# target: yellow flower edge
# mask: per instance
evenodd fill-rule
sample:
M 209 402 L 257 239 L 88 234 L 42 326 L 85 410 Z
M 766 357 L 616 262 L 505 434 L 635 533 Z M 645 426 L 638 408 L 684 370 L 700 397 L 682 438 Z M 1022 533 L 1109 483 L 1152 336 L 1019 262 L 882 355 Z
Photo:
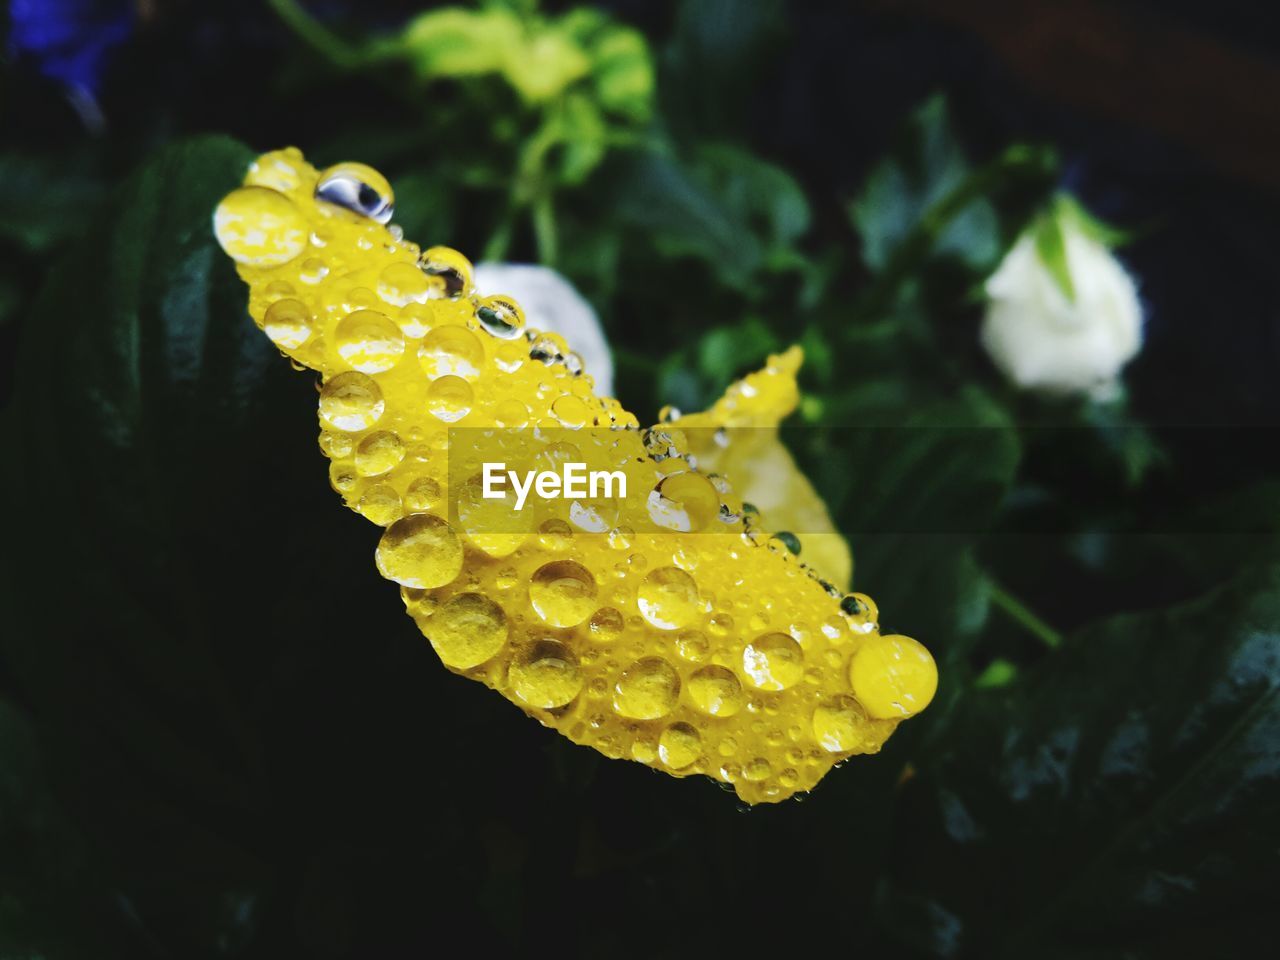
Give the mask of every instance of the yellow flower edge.
M 936 667 L 926 649 L 911 638 L 880 635 L 875 603 L 832 585 L 848 581 L 849 553 L 820 500 L 777 440 L 777 423 L 796 406 L 799 349 L 775 356 L 704 413 L 668 418 L 647 430 L 614 399 L 595 396 L 591 377 L 560 336 L 527 329 L 521 309 L 509 296 L 476 297 L 467 258 L 447 247 L 420 249 L 388 224 L 393 206 L 392 188 L 376 170 L 350 162 L 318 172 L 293 148 L 261 155 L 214 213 L 214 232 L 249 287 L 249 314 L 294 365 L 320 372 L 320 447 L 330 461 L 330 481 L 349 507 L 384 529 L 374 559 L 382 576 L 399 584 L 406 608 L 448 669 L 491 687 L 545 725 L 610 757 L 631 759 L 679 777 L 701 773 L 731 786 L 746 803 L 774 802 L 812 788 L 834 764 L 853 754 L 876 753 L 901 720 L 925 708 L 937 687 Z M 628 495 L 530 501 L 524 510 L 480 495 L 482 463 L 499 455 L 512 469 L 547 468 L 570 461 L 625 474 Z M 763 458 L 772 484 L 743 482 L 768 508 L 755 516 L 732 486 L 735 471 L 748 471 Z M 769 536 L 762 525 L 781 516 L 802 536 Z M 793 554 L 797 540 L 816 570 Z

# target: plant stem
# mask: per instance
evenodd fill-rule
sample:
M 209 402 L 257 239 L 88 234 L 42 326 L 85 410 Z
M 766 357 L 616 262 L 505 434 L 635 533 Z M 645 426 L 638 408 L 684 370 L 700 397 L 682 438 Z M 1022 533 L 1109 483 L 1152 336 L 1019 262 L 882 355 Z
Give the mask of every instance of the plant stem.
M 1051 649 L 1059 648 L 1063 639 L 1062 634 L 1050 626 L 1035 614 L 1021 601 L 992 580 L 989 585 L 991 602 L 1013 620 L 1021 625 Z
M 557 232 L 552 198 L 549 190 L 545 190 L 533 204 L 532 213 L 533 225 L 539 260 L 545 266 L 554 267 L 557 257 Z
M 514 213 L 509 208 L 503 215 L 498 225 L 483 248 L 482 260 L 496 262 L 505 261 L 510 244 L 513 228 Z
M 336 67 L 347 70 L 359 64 L 362 59 L 360 52 L 347 44 L 312 16 L 295 0 L 266 0 L 276 14 L 295 34 Z

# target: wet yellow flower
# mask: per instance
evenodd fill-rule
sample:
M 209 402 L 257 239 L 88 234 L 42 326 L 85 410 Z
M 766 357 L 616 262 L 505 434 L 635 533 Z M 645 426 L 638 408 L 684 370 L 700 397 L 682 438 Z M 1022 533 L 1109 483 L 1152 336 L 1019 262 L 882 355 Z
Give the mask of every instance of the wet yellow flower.
M 667 418 L 647 430 L 614 399 L 596 397 L 590 373 L 561 337 L 528 329 L 521 307 L 507 296 L 474 296 L 471 263 L 449 247 L 421 250 L 389 226 L 394 199 L 387 181 L 369 167 L 349 162 L 319 173 L 294 149 L 264 154 L 214 213 L 215 233 L 248 285 L 251 316 L 285 355 L 322 375 L 317 413 L 332 483 L 350 507 L 385 529 L 375 552 L 378 572 L 399 585 L 407 609 L 449 669 L 487 684 L 542 723 L 613 758 L 630 758 L 675 775 L 704 774 L 731 785 L 746 802 L 776 801 L 812 787 L 839 759 L 878 750 L 900 720 L 926 707 L 934 692 L 937 670 L 924 647 L 906 637 L 880 636 L 876 606 L 860 594 L 843 595 L 850 571 L 849 553 L 822 504 L 778 440 L 777 425 L 797 402 L 795 347 L 738 383 L 707 412 Z M 519 476 L 572 464 L 625 479 L 626 489 L 528 500 L 520 510 L 512 494 L 487 495 L 484 466 L 499 461 Z

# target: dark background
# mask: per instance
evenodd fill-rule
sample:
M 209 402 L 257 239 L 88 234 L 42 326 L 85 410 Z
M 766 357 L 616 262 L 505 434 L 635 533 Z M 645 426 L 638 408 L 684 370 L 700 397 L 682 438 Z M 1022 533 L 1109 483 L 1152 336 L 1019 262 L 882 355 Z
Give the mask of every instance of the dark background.
M 821 343 L 809 389 L 825 406 L 797 448 L 854 544 L 859 584 L 940 655 L 945 683 L 928 720 L 904 726 L 878 758 L 854 758 L 805 800 L 748 811 L 704 780 L 675 780 L 577 748 L 441 666 L 369 562 L 376 532 L 335 504 L 315 448 L 309 385 L 256 341 L 230 267 L 212 258 L 183 286 L 202 238 L 182 234 L 233 183 L 125 181 L 159 149 L 193 135 L 226 134 L 257 151 L 295 143 L 320 162 L 368 159 L 396 182 L 409 236 L 479 254 L 503 199 L 458 173 L 500 152 L 483 134 L 493 117 L 449 84 L 413 86 L 397 71 L 342 71 L 325 64 L 262 3 L 52 3 L 8 30 L 0 102 L 0 379 L 5 409 L 5 636 L 0 655 L 0 956 L 420 956 L 440 949 L 663 957 L 748 946 L 900 956 L 1241 956 L 1267 932 L 1276 889 L 1278 593 L 1275 428 L 1280 421 L 1280 330 L 1275 283 L 1280 204 L 1280 35 L 1266 5 L 1247 3 L 600 3 L 646 35 L 657 71 L 655 123 L 682 155 L 724 141 L 787 172 L 812 211 L 796 275 L 762 266 L 743 281 L 715 257 L 664 253 L 662 229 L 626 213 L 635 170 L 625 149 L 561 196 L 561 268 L 594 302 L 617 354 L 619 398 L 643 419 L 673 397 L 697 407 L 771 348 L 809 331 Z M 1006 243 L 1050 190 L 1065 189 L 1133 238 L 1119 253 L 1140 282 L 1148 335 L 1119 413 L 1018 397 L 1001 384 L 976 348 L 974 278 L 935 258 L 912 265 L 920 300 L 897 296 L 883 313 L 934 317 L 927 351 L 963 368 L 959 383 L 940 384 L 915 348 L 879 353 L 857 337 L 877 271 L 861 261 L 846 209 L 885 158 L 902 152 L 911 113 L 940 92 L 962 152 L 979 166 L 1015 142 L 1044 146 L 1054 157 L 1038 180 L 992 198 Z M 920 470 L 954 470 L 964 533 L 918 537 L 932 513 L 897 536 L 848 481 L 893 460 L 894 450 L 832 455 L 822 436 L 872 409 L 941 424 L 960 402 L 1001 411 L 983 440 L 932 449 Z M 307 8 L 346 37 L 393 32 L 423 4 L 324 1 Z M 992 597 L 1015 595 L 1068 641 L 1048 650 Z M 506 258 L 537 260 L 538 238 L 520 220 Z M 191 333 L 196 315 L 245 326 L 222 338 Z M 147 250 L 142 268 L 127 253 L 147 235 L 182 238 Z M 200 140 L 189 155 L 241 157 L 225 144 Z M 194 341 L 202 353 L 196 372 L 170 375 Z M 728 357 L 708 330 L 754 345 Z M 615 259 L 588 263 L 579 251 L 609 247 Z M 983 684 L 992 663 L 1016 677 Z

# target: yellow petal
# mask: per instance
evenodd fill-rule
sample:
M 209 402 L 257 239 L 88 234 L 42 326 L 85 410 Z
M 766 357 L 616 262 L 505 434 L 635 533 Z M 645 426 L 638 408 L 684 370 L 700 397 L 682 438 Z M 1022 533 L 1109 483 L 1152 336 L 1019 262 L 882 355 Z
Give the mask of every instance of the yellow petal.
M 615 399 L 596 397 L 590 375 L 560 336 L 525 329 L 523 312 L 510 298 L 474 296 L 470 262 L 449 248 L 420 249 L 383 224 L 391 211 L 391 186 L 370 170 L 368 192 L 346 178 L 365 167 L 342 165 L 316 200 L 321 175 L 293 148 L 264 155 L 214 213 L 215 232 L 249 287 L 249 312 L 284 355 L 322 375 L 317 413 L 332 484 L 349 507 L 385 529 L 375 552 L 376 570 L 399 586 L 407 610 L 449 669 L 487 685 L 547 726 L 610 757 L 631 759 L 678 776 L 700 773 L 730 784 L 746 802 L 777 801 L 814 786 L 834 763 L 854 753 L 876 752 L 901 719 L 926 705 L 936 674 L 922 647 L 879 637 L 874 604 L 859 595 L 844 597 L 829 582 L 847 582 L 848 550 L 816 495 L 777 438 L 778 423 L 797 403 L 798 350 L 788 351 L 736 385 L 708 412 L 645 430 Z M 535 468 L 550 474 L 576 463 L 626 484 L 626 495 L 604 488 L 568 498 L 533 496 L 522 505 L 509 489 L 492 498 L 484 487 L 485 465 L 499 460 L 522 476 Z M 743 499 L 757 503 L 771 528 L 801 531 L 803 562 L 762 529 L 744 522 Z M 746 428 L 748 438 L 716 455 L 697 450 L 720 427 Z
M 793 346 L 782 354 L 769 357 L 766 367 L 731 385 L 708 411 L 679 418 L 682 428 L 725 428 L 720 443 L 702 444 L 697 453 L 699 469 L 731 478 L 741 500 L 756 507 L 769 530 L 791 532 L 801 544 L 801 559 L 827 581 L 847 592 L 852 578 L 852 557 L 847 540 L 837 531 L 824 502 L 797 465 L 779 436 L 779 423 L 794 411 L 800 400 L 796 377 L 804 356 L 799 346 Z

